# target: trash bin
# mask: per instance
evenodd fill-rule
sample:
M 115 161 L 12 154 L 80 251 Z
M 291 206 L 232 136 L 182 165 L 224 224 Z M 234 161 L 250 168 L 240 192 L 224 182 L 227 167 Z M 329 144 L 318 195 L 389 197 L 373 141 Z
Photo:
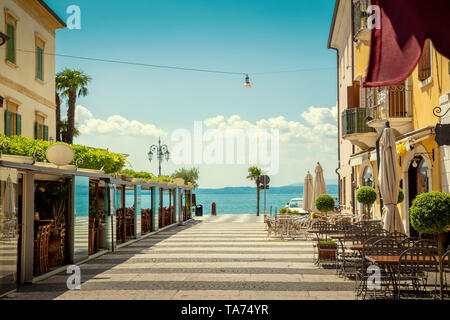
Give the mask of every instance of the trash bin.
M 216 216 L 217 214 L 216 207 L 216 203 L 214 202 L 212 202 L 211 207 L 211 215 Z
M 203 214 L 203 206 L 201 205 L 197 205 L 196 208 L 196 216 L 202 216 Z

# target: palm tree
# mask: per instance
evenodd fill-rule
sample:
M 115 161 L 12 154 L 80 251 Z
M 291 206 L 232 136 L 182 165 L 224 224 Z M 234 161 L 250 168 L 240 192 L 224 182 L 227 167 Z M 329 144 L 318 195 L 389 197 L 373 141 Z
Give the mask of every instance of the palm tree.
M 248 169 L 249 176 L 248 174 L 247 179 L 249 179 L 255 181 L 257 189 L 257 216 L 259 216 L 260 200 L 260 178 L 262 174 L 262 170 L 258 167 L 254 166 Z
M 183 168 L 174 172 L 174 173 L 171 178 L 180 178 L 184 179 L 185 183 L 189 182 L 193 184 L 194 188 L 198 188 L 199 170 L 198 168 L 187 169 Z
M 60 97 L 58 91 L 58 84 L 56 84 L 55 100 L 56 104 L 56 140 L 57 142 L 61 141 L 61 107 L 60 109 L 61 105 Z
M 56 78 L 57 88 L 56 88 L 60 93 L 62 97 L 68 98 L 68 107 L 67 116 L 68 122 L 67 131 L 63 138 L 66 143 L 72 144 L 74 135 L 75 127 L 75 109 L 76 101 L 77 97 L 86 96 L 88 93 L 87 84 L 91 81 L 91 77 L 78 70 L 65 69 L 57 74 Z
M 60 120 L 60 133 L 62 137 L 62 140 L 65 141 L 65 138 L 67 134 L 68 122 L 67 118 L 62 120 Z M 74 132 L 73 136 L 74 138 L 79 136 L 80 134 L 80 132 L 76 125 L 76 123 L 74 127 Z

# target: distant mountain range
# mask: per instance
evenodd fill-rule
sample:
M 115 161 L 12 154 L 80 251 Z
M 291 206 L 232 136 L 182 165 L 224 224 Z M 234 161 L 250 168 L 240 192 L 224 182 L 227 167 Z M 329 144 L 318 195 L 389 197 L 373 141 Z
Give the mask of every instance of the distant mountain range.
M 256 187 L 227 187 L 223 188 L 215 189 L 200 188 L 195 191 L 199 194 L 248 194 L 252 193 L 252 194 L 256 192 Z M 286 186 L 278 187 L 271 187 L 268 191 L 268 193 L 273 194 L 282 194 L 299 193 L 297 192 L 303 193 L 303 184 L 299 184 L 295 185 Z M 327 184 L 327 190 L 329 194 L 336 195 L 338 194 L 338 184 Z

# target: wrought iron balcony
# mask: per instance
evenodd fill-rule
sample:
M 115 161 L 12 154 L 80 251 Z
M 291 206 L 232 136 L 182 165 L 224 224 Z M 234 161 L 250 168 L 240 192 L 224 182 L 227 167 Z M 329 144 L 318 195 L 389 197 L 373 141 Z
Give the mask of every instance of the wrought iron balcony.
M 370 41 L 371 32 L 367 27 L 367 22 L 369 14 L 367 13 L 367 9 L 370 5 L 370 0 L 359 0 L 353 3 L 353 30 L 354 40 Z
M 351 109 L 347 109 L 342 112 L 342 131 L 343 139 L 349 140 L 352 144 L 356 145 L 362 149 L 366 149 L 375 145 L 376 133 L 375 129 L 368 126 L 367 123 L 368 109 L 364 108 L 353 108 Z
M 354 108 L 352 109 L 347 109 L 342 112 L 342 125 L 343 135 L 359 133 L 366 133 L 375 132 L 375 130 L 366 124 L 366 119 L 368 115 L 366 108 Z
M 367 125 L 378 130 L 381 129 L 385 122 L 389 120 L 392 128 L 396 130 L 398 134 L 404 134 L 412 130 L 412 124 L 411 89 L 403 84 L 395 86 L 378 88 L 368 90 L 367 95 L 367 105 L 369 121 Z

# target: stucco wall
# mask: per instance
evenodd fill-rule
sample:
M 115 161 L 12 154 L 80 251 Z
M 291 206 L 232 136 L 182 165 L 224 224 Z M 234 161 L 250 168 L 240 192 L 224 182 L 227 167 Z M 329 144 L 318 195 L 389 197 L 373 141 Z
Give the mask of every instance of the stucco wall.
M 0 31 L 6 33 L 5 10 L 6 8 L 19 18 L 16 30 L 16 66 L 6 63 L 6 45 L 0 48 L 0 95 L 6 99 L 11 98 L 19 102 L 19 112 L 22 116 L 22 134 L 29 137 L 34 138 L 35 111 L 39 111 L 47 115 L 46 124 L 49 128 L 49 137 L 55 137 L 55 57 L 47 53 L 55 53 L 55 31 L 54 26 L 55 22 L 51 20 L 50 15 L 43 9 L 39 13 L 33 6 L 38 5 L 32 0 L 29 8 L 23 7 L 23 1 L 2 0 L 0 4 Z M 36 57 L 35 53 L 36 39 L 36 33 L 46 41 L 44 50 L 43 63 L 43 81 L 36 80 Z M 0 108 L 0 132 L 4 133 L 4 108 Z

